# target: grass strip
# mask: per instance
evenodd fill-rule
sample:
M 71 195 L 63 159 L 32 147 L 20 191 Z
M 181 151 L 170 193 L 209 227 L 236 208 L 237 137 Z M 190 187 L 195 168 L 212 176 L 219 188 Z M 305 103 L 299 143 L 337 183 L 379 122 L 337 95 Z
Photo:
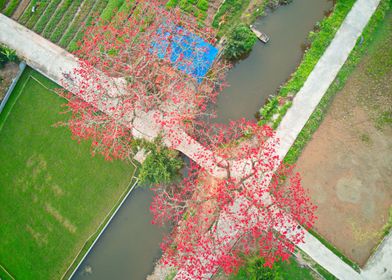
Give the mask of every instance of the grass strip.
M 241 17 L 243 13 L 249 5 L 250 0 L 226 0 L 220 7 L 214 17 L 212 24 L 213 27 L 219 29 L 218 33 L 218 37 L 222 37 L 235 23 L 239 23 Z
M 272 98 L 261 108 L 259 113 L 262 118 L 259 124 L 269 124 L 276 129 L 285 114 L 291 105 L 291 97 L 295 95 L 300 90 L 317 63 L 333 39 L 336 33 L 339 28 L 354 4 L 356 0 L 337 0 L 333 12 L 327 17 L 323 19 L 320 23 L 316 25 L 316 31 L 311 31 L 308 37 L 311 42 L 310 48 L 305 53 L 299 66 L 285 85 L 283 85 L 276 96 Z M 285 97 L 290 96 L 290 98 Z

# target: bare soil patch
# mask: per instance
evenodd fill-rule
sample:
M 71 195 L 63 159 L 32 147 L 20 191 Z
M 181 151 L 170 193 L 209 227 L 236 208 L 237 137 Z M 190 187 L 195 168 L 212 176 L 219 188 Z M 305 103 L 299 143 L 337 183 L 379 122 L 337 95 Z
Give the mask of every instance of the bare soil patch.
M 304 187 L 310 190 L 310 194 L 318 208 L 317 213 L 318 219 L 314 229 L 352 260 L 363 266 L 382 237 L 382 229 L 388 219 L 388 213 L 392 203 L 392 126 L 390 119 L 392 112 L 392 53 L 390 47 L 392 40 L 392 27 L 389 26 L 386 38 L 380 40 L 363 60 L 351 76 L 343 90 L 338 93 L 325 119 L 311 141 L 304 150 L 297 164 L 298 171 L 302 174 Z M 392 16 L 386 21 L 392 26 Z
M 14 20 L 18 20 L 19 18 L 27 7 L 31 1 L 32 0 L 22 0 L 13 14 L 12 17 Z
M 8 89 L 19 70 L 18 64 L 14 63 L 15 62 L 10 62 L 5 65 L 1 70 L 0 68 L 0 102 L 4 97 Z

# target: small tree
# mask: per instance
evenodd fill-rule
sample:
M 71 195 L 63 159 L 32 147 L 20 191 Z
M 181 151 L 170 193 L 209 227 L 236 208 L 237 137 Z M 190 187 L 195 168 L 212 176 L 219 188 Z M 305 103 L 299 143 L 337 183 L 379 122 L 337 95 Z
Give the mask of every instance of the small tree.
M 238 24 L 231 29 L 227 37 L 227 40 L 224 51 L 224 56 L 228 59 L 234 61 L 244 57 L 246 55 L 252 50 L 254 44 L 256 43 L 257 39 L 256 35 L 249 29 L 249 27 L 244 24 Z
M 157 138 L 153 143 L 146 142 L 142 144 L 144 151 L 147 155 L 140 168 L 138 178 L 142 184 L 150 184 L 155 185 L 164 184 L 168 184 L 179 178 L 179 171 L 183 165 L 182 161 L 179 157 L 179 153 L 175 150 L 170 149 L 166 147 L 162 144 L 161 139 Z

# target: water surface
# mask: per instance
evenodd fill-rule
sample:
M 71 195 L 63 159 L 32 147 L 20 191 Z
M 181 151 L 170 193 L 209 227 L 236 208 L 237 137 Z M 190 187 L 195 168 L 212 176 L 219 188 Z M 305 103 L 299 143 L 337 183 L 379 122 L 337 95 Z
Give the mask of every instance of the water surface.
M 217 107 L 217 119 L 213 122 L 226 122 L 231 119 L 234 120 L 244 117 L 248 119 L 253 119 L 256 113 L 265 102 L 270 95 L 275 94 L 279 88 L 297 68 L 301 60 L 303 53 L 303 45 L 306 41 L 308 33 L 314 28 L 315 24 L 323 18 L 325 13 L 331 9 L 333 5 L 333 1 L 329 0 L 294 0 L 290 5 L 283 6 L 272 12 L 266 17 L 258 20 L 254 24 L 257 28 L 270 36 L 270 40 L 266 45 L 258 41 L 250 55 L 244 60 L 236 64 L 234 68 L 229 71 L 227 80 L 230 86 L 223 91 L 218 98 Z
M 137 280 L 145 279 L 153 270 L 154 264 L 161 254 L 159 245 L 162 239 L 163 231 L 156 226 L 151 224 L 152 215 L 150 213 L 149 208 L 153 194 L 149 189 L 135 188 L 131 193 L 110 223 L 76 273 L 72 280 L 106 280 L 110 279 L 117 280 Z

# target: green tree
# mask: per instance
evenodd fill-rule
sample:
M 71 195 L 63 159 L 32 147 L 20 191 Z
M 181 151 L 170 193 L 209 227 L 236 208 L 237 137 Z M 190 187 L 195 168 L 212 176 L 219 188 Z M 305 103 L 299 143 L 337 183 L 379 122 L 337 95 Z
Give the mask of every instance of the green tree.
M 227 38 L 227 42 L 224 51 L 224 55 L 227 59 L 232 60 L 236 60 L 244 56 L 249 53 L 252 49 L 253 45 L 256 43 L 257 39 L 256 35 L 249 29 L 249 27 L 244 24 L 239 24 L 232 28 L 229 33 Z

